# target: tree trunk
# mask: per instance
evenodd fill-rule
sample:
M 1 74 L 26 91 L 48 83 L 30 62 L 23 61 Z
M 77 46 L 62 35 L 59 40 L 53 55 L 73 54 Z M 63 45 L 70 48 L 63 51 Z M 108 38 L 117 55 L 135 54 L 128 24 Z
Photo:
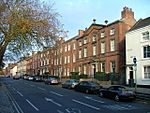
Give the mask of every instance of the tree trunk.
M 6 48 L 7 47 L 0 46 L 0 69 L 4 67 L 4 65 L 3 60 Z

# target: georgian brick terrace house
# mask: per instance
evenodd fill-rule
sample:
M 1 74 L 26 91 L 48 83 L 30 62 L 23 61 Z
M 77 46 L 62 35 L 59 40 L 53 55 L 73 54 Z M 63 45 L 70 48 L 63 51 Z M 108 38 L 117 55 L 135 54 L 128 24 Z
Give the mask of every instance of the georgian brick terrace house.
M 135 24 L 134 13 L 130 8 L 124 7 L 122 12 L 121 13 L 121 19 L 105 25 L 96 24 L 95 20 L 94 19 L 94 23 L 88 28 L 83 31 L 82 35 L 77 38 L 77 66 L 76 66 L 80 74 L 86 74 L 90 76 L 91 77 L 93 77 L 95 72 L 101 72 L 110 73 L 114 72 L 120 75 L 124 73 L 125 73 L 125 33 Z
M 26 74 L 31 75 L 33 74 L 32 65 L 32 56 L 30 56 L 26 58 L 27 64 L 26 63 L 27 67 L 26 65 L 27 69 Z
M 62 69 L 63 73 L 62 73 L 64 77 L 69 77 L 70 76 L 70 72 L 75 72 L 76 70 L 76 49 L 77 51 L 76 44 L 76 38 L 79 36 L 76 36 L 72 38 L 73 39 L 68 40 L 63 43 L 63 56 L 62 57 L 63 61 L 63 65 Z
M 79 30 L 79 34 L 73 38 L 67 41 L 63 41 L 63 40 L 58 41 L 57 45 L 51 48 L 48 48 L 43 51 L 37 53 L 37 58 L 32 58 L 28 60 L 28 64 L 30 64 L 30 72 L 31 70 L 36 73 L 38 68 L 41 74 L 48 72 L 52 75 L 66 76 L 70 76 L 70 72 L 78 72 L 81 74 L 86 74 L 90 77 L 94 77 L 95 72 L 103 72 L 107 74 L 110 73 L 116 73 L 119 75 L 125 74 L 125 33 L 134 25 L 136 21 L 134 18 L 134 13 L 131 8 L 124 7 L 122 12 L 121 13 L 121 19 L 115 21 L 107 24 L 107 20 L 105 25 L 99 24 L 96 23 L 96 20 L 92 20 L 94 21 L 89 28 L 87 28 L 84 30 Z M 34 60 L 34 65 L 33 63 Z

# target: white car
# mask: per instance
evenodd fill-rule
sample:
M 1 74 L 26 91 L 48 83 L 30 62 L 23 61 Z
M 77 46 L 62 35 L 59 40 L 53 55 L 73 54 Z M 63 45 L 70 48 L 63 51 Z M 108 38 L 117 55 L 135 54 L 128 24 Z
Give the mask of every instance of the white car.
M 31 81 L 35 78 L 33 76 L 29 76 L 28 80 L 32 80 Z

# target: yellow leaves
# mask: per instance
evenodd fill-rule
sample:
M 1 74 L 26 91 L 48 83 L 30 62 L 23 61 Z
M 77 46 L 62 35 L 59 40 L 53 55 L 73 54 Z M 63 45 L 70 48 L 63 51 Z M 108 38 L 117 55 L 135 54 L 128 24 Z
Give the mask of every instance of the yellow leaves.
M 27 33 L 32 29 L 32 22 L 28 19 L 22 18 L 20 21 L 19 25 L 18 25 L 20 29 L 20 31 L 22 34 Z
M 4 75 L 4 73 L 1 69 L 0 71 L 0 76 L 3 75 Z

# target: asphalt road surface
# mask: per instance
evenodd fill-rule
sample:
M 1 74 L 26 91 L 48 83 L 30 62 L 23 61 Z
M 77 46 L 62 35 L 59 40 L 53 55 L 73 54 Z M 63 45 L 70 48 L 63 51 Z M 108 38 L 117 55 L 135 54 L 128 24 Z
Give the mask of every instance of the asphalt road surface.
M 37 82 L 22 80 L 23 79 L 18 80 L 14 80 L 10 78 L 6 78 L 8 79 L 5 79 L 5 83 L 7 86 L 9 92 L 9 96 L 11 97 L 13 104 L 14 108 L 16 111 L 16 113 L 150 113 L 150 105 L 136 102 L 116 102 L 113 100 L 108 99 L 99 97 L 96 95 L 80 93 L 73 90 L 70 90 L 62 88 L 61 87 L 60 85 L 46 85 L 42 82 Z

